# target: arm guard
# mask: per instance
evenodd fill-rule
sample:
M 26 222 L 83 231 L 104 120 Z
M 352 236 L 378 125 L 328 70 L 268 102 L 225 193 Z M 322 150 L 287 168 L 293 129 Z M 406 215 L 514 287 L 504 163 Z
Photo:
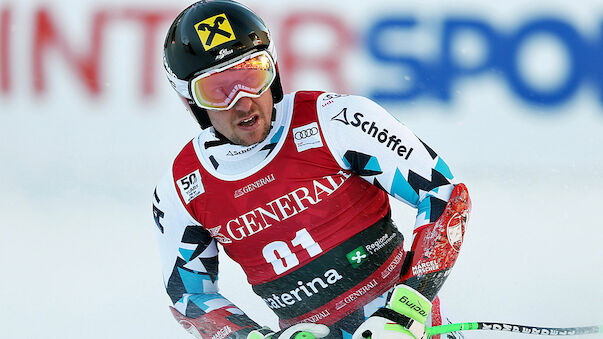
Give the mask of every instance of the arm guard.
M 454 188 L 444 211 L 436 221 L 417 228 L 414 232 L 415 237 L 409 255 L 412 255 L 408 270 L 403 274 L 401 281 L 419 292 L 432 301 L 447 277 L 458 256 L 463 240 L 471 208 L 471 201 L 466 186 L 458 183 Z

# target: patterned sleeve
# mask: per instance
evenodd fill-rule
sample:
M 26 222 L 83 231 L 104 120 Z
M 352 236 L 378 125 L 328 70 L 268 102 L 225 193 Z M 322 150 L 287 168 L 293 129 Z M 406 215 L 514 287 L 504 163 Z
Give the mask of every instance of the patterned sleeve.
M 342 167 L 350 170 L 387 192 L 392 196 L 418 209 L 415 225 L 415 229 L 437 220 L 443 212 L 454 187 L 452 183 L 453 176 L 444 160 L 409 129 L 376 103 L 364 97 L 324 93 L 317 99 L 317 107 L 320 124 L 325 140 L 331 152 Z
M 219 332 L 224 334 L 225 329 L 233 332 L 238 329 L 249 327 L 258 327 L 255 323 L 245 316 L 243 312 L 218 292 L 218 250 L 216 241 L 188 212 L 182 205 L 177 194 L 170 172 L 164 176 L 154 191 L 153 198 L 153 214 L 157 228 L 157 234 L 165 288 L 177 313 L 173 311 L 174 315 L 187 330 L 196 336 L 200 337 L 200 333 L 210 337 Z M 187 327 L 181 320 L 185 318 L 189 320 L 198 319 L 198 321 L 187 321 L 193 328 Z

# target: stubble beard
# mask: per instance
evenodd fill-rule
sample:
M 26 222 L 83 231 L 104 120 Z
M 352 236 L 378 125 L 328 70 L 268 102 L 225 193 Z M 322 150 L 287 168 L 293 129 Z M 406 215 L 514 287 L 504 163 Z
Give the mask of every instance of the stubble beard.
M 239 137 L 235 135 L 229 140 L 234 144 L 235 144 L 243 146 L 250 146 L 256 144 L 265 140 L 269 133 L 271 129 L 271 124 L 267 124 L 263 130 L 260 137 L 258 141 L 246 141 Z

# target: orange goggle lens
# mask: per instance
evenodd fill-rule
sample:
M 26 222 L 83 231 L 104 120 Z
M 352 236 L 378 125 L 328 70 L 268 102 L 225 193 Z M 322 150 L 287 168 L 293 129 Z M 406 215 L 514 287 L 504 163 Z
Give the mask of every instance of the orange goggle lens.
M 231 108 L 242 97 L 258 97 L 264 93 L 270 86 L 276 77 L 276 69 L 273 60 L 267 52 L 264 51 L 252 54 L 231 65 L 204 73 L 194 78 L 190 83 L 192 96 L 197 105 L 205 109 L 218 110 L 226 110 Z

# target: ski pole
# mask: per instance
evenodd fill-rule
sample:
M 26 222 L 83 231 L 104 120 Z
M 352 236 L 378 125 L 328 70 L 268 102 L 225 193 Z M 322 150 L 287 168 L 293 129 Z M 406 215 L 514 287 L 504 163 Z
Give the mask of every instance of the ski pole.
M 449 333 L 458 331 L 475 330 L 503 331 L 525 334 L 561 336 L 582 335 L 603 333 L 603 326 L 570 327 L 568 328 L 552 328 L 529 326 L 503 323 L 481 322 L 467 322 L 465 323 L 460 323 L 443 325 L 426 328 L 427 336 L 430 337 L 434 335 Z M 297 333 L 293 339 L 315 339 L 314 335 L 309 332 L 302 331 Z
M 468 322 L 464 323 L 460 323 L 437 326 L 425 329 L 429 338 L 434 335 L 467 330 L 480 330 L 503 331 L 526 334 L 545 335 L 560 336 L 579 335 L 603 333 L 603 326 L 572 327 L 568 328 L 555 328 L 528 326 L 503 323 L 481 322 Z

